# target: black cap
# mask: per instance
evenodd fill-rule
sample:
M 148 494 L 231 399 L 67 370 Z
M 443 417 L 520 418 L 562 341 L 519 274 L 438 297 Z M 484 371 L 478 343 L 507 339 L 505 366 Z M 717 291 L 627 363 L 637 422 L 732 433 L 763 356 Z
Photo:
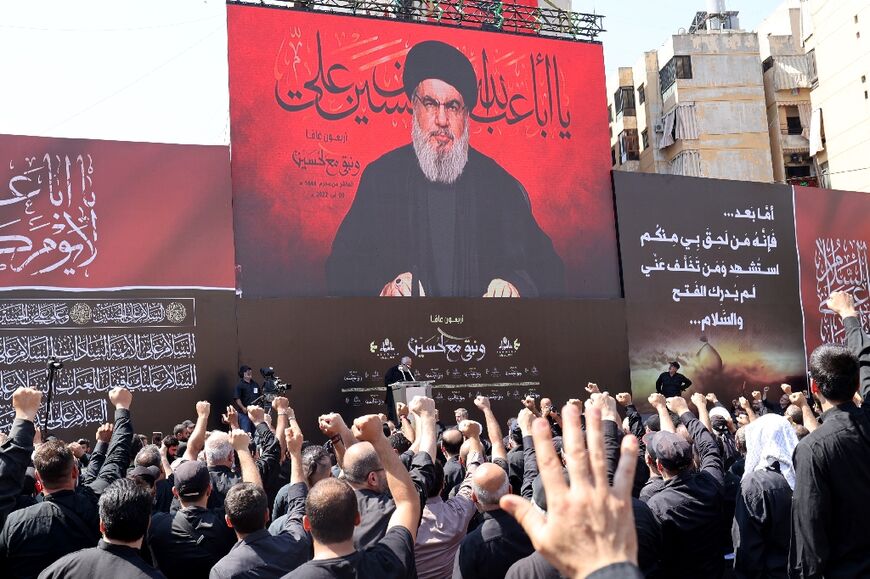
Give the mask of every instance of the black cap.
M 432 40 L 421 42 L 413 46 L 407 55 L 403 73 L 403 80 L 405 92 L 410 101 L 419 83 L 428 79 L 436 79 L 441 80 L 454 87 L 462 96 L 467 111 L 472 111 L 476 104 L 478 95 L 476 75 L 469 59 L 458 49 L 444 42 Z
M 160 469 L 156 466 L 137 466 L 128 473 L 128 478 L 136 477 L 137 476 L 147 480 L 152 487 L 160 475 Z
M 187 461 L 176 468 L 174 472 L 174 486 L 180 497 L 185 498 L 197 497 L 203 494 L 207 489 L 210 483 L 210 478 L 207 465 L 200 461 Z
M 678 434 L 664 431 L 646 433 L 643 440 L 646 446 L 652 456 L 668 469 L 677 470 L 692 463 L 693 453 L 691 444 Z

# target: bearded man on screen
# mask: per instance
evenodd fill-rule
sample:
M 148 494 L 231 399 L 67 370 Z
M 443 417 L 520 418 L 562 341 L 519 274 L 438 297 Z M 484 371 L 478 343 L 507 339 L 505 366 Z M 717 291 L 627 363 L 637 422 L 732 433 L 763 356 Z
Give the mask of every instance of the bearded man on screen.
M 470 114 L 477 101 L 478 82 L 470 61 L 457 49 L 440 41 L 427 41 L 416 44 L 408 53 L 403 74 L 404 88 L 412 107 L 412 142 L 389 152 L 365 167 L 355 198 L 336 235 L 326 266 L 329 295 L 507 297 L 561 296 L 564 291 L 563 264 L 547 234 L 542 231 L 532 214 L 528 195 L 523 186 L 494 160 L 469 146 Z

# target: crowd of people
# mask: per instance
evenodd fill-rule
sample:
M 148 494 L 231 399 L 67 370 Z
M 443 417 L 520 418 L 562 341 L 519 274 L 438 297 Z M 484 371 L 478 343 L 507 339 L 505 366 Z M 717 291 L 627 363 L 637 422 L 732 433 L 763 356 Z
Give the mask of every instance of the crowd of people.
M 486 397 L 476 397 L 473 409 L 455 409 L 456 426 L 441 425 L 432 398 L 419 397 L 396 407 L 396 422 L 383 415 L 360 416 L 349 425 L 337 412 L 318 417 L 319 431 L 306 438 L 287 398 L 277 396 L 271 404 L 277 419 L 261 406 L 227 407 L 221 418 L 226 428 L 209 431 L 210 403 L 196 402 L 196 422 L 178 424 L 171 435 L 156 441 L 134 433 L 131 391 L 117 387 L 107 395 L 115 410 L 114 423 L 99 426 L 94 442 L 41 439 L 35 424 L 43 399 L 40 390 L 19 387 L 11 397 L 16 419 L 0 450 L 0 576 L 12 578 L 144 577 L 195 578 L 337 577 L 518 578 L 757 577 L 870 577 L 870 507 L 863 497 L 870 488 L 870 404 L 861 405 L 870 391 L 870 337 L 863 333 L 852 298 L 835 292 L 828 305 L 844 319 L 847 344 L 821 346 L 811 354 L 809 392 L 794 392 L 785 384 L 780 402 L 771 404 L 762 389 L 725 407 L 711 394 L 667 397 L 657 392 L 647 398 L 655 413 L 644 419 L 628 393 L 609 394 L 590 382 L 585 400 L 570 399 L 558 413 L 551 399 L 523 399 L 516 416 L 500 422 Z M 253 427 L 253 437 L 239 426 L 242 410 Z

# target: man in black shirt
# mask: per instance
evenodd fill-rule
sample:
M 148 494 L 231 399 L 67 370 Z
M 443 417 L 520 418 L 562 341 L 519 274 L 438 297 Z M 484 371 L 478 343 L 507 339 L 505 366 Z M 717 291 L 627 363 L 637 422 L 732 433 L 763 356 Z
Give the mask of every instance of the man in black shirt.
M 523 529 L 517 521 L 499 507 L 499 500 L 511 491 L 506 471 L 492 462 L 479 466 L 472 478 L 472 498 L 479 511 L 483 512 L 483 522 L 463 539 L 454 566 L 453 577 L 460 579 L 495 577 L 503 577 L 513 563 L 529 555 L 534 551 L 531 542 Z
M 446 458 L 443 468 L 444 474 L 444 486 L 441 495 L 443 500 L 447 500 L 450 496 L 451 491 L 462 483 L 465 477 L 465 469 L 460 461 L 460 451 L 464 440 L 462 435 L 457 428 L 445 430 L 441 438 L 441 449 Z
M 660 489 L 648 499 L 647 503 L 662 527 L 661 571 L 665 577 L 718 577 L 724 566 L 719 540 L 723 523 L 721 515 L 722 503 L 721 489 L 724 482 L 724 474 L 719 446 L 715 438 L 689 410 L 685 400 L 678 396 L 667 400 L 668 407 L 679 416 L 680 421 L 688 430 L 700 457 L 699 471 L 692 470 L 693 455 L 692 447 L 681 435 L 664 431 L 648 433 L 644 438 L 647 447 L 656 458 L 656 465 L 664 481 Z
M 62 557 L 40 573 L 39 579 L 100 578 L 114 577 L 128 579 L 164 578 L 164 575 L 146 563 L 139 554 L 150 519 L 152 498 L 150 491 L 133 480 L 119 479 L 110 485 L 103 493 L 99 500 L 99 524 L 102 537 L 97 547 L 81 550 Z
M 834 292 L 828 301 L 828 306 L 842 317 L 848 347 L 829 345 L 817 347 L 810 357 L 811 391 L 822 406 L 821 424 L 797 445 L 794 455 L 796 482 L 792 504 L 792 534 L 789 552 L 790 577 L 809 578 L 870 577 L 870 503 L 863 499 L 870 491 L 870 404 L 867 397 L 870 392 L 870 337 L 863 333 L 852 297 L 844 292 Z M 865 403 L 859 408 L 851 400 L 860 386 L 860 396 Z
M 286 579 L 316 579 L 337 577 L 382 579 L 416 577 L 414 557 L 414 543 L 421 515 L 419 494 L 408 472 L 384 435 L 381 421 L 376 414 L 356 419 L 353 426 L 353 434 L 357 439 L 374 447 L 382 462 L 388 486 L 395 505 L 383 538 L 365 549 L 356 550 L 354 546 L 354 526 L 360 522 L 356 493 L 345 481 L 331 478 L 320 481 L 311 490 L 306 501 L 303 525 L 311 534 L 314 546 L 314 559 L 287 575 Z
M 262 394 L 260 385 L 252 379 L 253 373 L 251 367 L 246 365 L 242 365 L 239 370 L 240 382 L 236 385 L 233 400 L 239 411 L 239 427 L 252 435 L 254 431 L 254 427 L 248 416 L 248 406 L 254 403 Z
M 89 465 L 89 470 L 78 485 L 79 473 L 74 456 L 65 443 L 58 440 L 46 441 L 34 454 L 33 460 L 37 478 L 43 485 L 43 502 L 15 511 L 9 515 L 0 534 L 0 568 L 5 572 L 4 577 L 35 577 L 51 563 L 66 554 L 96 545 L 100 537 L 98 506 L 99 495 L 114 481 L 125 476 L 130 460 L 130 448 L 133 435 L 129 409 L 133 396 L 126 388 L 113 388 L 108 395 L 115 408 L 115 423 L 110 445 L 104 460 L 96 455 Z
M 35 432 L 35 420 L 41 404 L 42 393 L 34 389 L 20 387 L 12 394 L 12 407 L 15 412 L 11 430 L 6 440 L 0 447 L 0 525 L 16 506 L 23 490 L 25 478 L 32 457 Z M 6 553 L 0 552 L 0 558 L 4 557 Z
M 176 468 L 174 475 L 174 494 L 178 497 L 181 507 L 173 516 L 156 519 L 148 534 L 148 540 L 159 568 L 168 578 L 191 579 L 208 577 L 210 568 L 227 554 L 236 542 L 236 536 L 226 523 L 224 510 L 220 508 L 212 509 L 207 507 L 212 488 L 209 470 L 204 463 L 197 461 L 188 461 Z M 238 455 L 243 481 L 262 485 L 256 464 L 248 448 L 251 439 L 245 431 L 235 430 L 230 435 L 230 444 Z
M 680 365 L 677 361 L 672 361 L 667 372 L 661 373 L 656 382 L 656 391 L 668 398 L 676 396 L 681 396 L 683 391 L 689 388 L 693 384 L 690 380 L 678 372 Z
M 391 385 L 397 382 L 413 381 L 414 377 L 411 370 L 412 360 L 409 356 L 405 356 L 400 359 L 400 364 L 394 366 L 387 370 L 384 381 L 386 390 L 385 396 L 386 414 L 389 420 L 398 426 L 399 422 L 396 412 L 396 406 Z
M 231 488 L 225 499 L 226 522 L 235 531 L 238 541 L 227 554 L 211 570 L 210 579 L 255 579 L 265 577 L 277 577 L 305 563 L 310 557 L 311 541 L 303 526 L 307 489 L 302 462 L 302 432 L 297 430 L 287 430 L 285 438 L 291 459 L 290 483 L 287 495 L 288 511 L 277 535 L 272 535 L 266 528 L 269 510 L 266 492 L 260 487 L 250 483 L 240 483 Z

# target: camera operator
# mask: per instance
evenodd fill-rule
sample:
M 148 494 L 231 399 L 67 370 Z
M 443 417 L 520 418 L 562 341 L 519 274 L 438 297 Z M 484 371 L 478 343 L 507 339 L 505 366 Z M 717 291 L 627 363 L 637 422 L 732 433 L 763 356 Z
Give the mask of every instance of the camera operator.
M 233 401 L 239 411 L 239 427 L 250 434 L 254 433 L 254 427 L 247 415 L 248 411 L 246 406 L 257 403 L 255 402 L 262 397 L 262 390 L 259 384 L 252 379 L 253 373 L 251 367 L 244 365 L 240 367 L 238 374 L 241 380 L 236 386 Z

